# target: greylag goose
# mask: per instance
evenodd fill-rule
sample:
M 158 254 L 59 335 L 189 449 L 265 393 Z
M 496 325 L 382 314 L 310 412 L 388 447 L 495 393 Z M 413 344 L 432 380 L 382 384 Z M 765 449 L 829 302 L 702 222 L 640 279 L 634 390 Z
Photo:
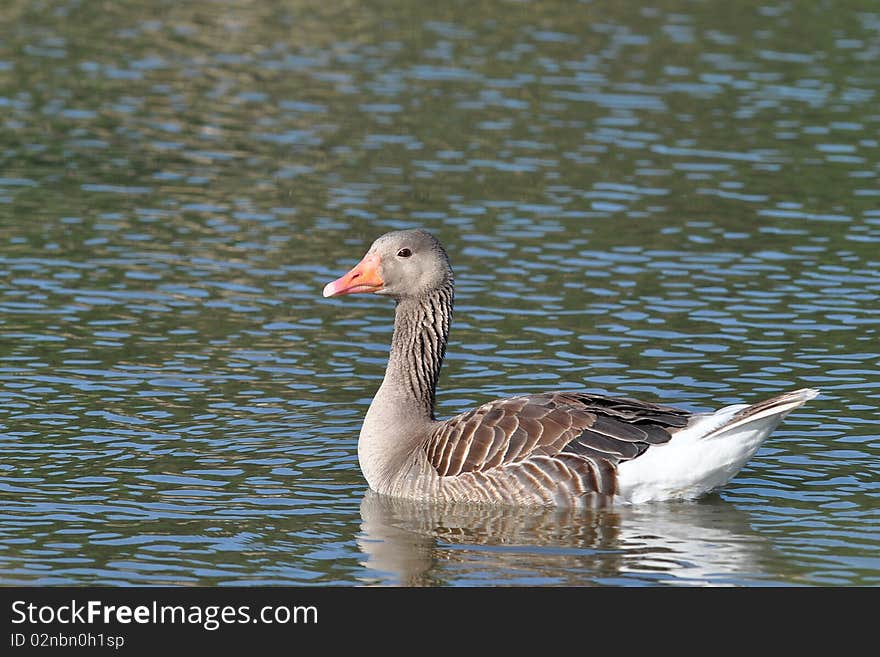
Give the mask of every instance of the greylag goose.
M 743 466 L 786 415 L 819 393 L 815 389 L 797 389 L 751 405 L 732 405 L 713 412 L 693 413 L 677 408 L 620 397 L 609 397 L 577 391 L 546 392 L 493 401 L 445 420 L 435 419 L 435 391 L 447 344 L 454 299 L 453 272 L 443 246 L 432 234 L 419 229 L 390 232 L 378 238 L 355 268 L 323 288 L 324 298 L 353 293 L 370 293 L 391 297 L 396 303 L 394 328 L 386 374 L 365 416 L 358 442 L 359 464 L 369 486 L 378 493 L 419 500 L 527 505 L 596 506 L 610 502 L 633 503 L 669 499 L 692 499 L 725 485 Z

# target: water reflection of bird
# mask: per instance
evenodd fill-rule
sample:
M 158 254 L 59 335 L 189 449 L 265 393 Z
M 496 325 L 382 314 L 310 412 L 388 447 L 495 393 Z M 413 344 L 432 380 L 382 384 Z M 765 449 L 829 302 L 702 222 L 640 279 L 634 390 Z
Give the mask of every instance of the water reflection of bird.
M 493 401 L 442 422 L 434 418 L 435 390 L 446 347 L 453 306 L 453 274 L 445 250 L 433 236 L 422 230 L 392 232 L 378 238 L 356 268 L 324 288 L 325 297 L 366 291 L 389 296 L 397 302 L 394 333 L 385 377 L 369 408 L 359 438 L 358 451 L 360 466 L 372 490 L 401 497 L 442 501 L 493 502 L 528 505 L 591 506 L 611 501 L 640 502 L 678 498 L 695 498 L 728 483 L 787 414 L 819 393 L 810 389 L 794 391 L 754 404 L 729 406 L 715 412 L 696 414 L 680 409 L 635 400 L 575 392 L 552 392 Z
M 441 504 L 395 498 L 368 491 L 361 503 L 362 524 L 358 542 L 366 572 L 360 577 L 364 583 L 411 586 L 430 586 L 454 583 L 479 584 L 596 585 L 622 583 L 716 585 L 762 582 L 771 547 L 749 524 L 749 516 L 736 507 L 707 500 L 700 503 L 661 503 L 605 509 L 540 508 L 454 503 Z

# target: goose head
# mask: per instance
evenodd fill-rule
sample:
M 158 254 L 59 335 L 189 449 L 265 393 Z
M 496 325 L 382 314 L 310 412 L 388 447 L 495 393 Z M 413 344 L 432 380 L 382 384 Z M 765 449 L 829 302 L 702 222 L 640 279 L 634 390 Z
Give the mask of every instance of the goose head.
M 324 298 L 355 293 L 373 293 L 391 297 L 398 301 L 411 297 L 423 297 L 452 283 L 453 274 L 446 252 L 438 240 L 426 231 L 418 229 L 389 232 L 376 239 L 360 262 L 345 275 L 327 284 L 323 290 Z

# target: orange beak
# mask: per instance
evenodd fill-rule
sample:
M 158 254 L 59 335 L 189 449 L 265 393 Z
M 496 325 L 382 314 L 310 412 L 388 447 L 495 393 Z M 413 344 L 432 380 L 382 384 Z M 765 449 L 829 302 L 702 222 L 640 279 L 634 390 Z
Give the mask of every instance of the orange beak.
M 379 272 L 381 261 L 378 255 L 368 253 L 357 265 L 346 274 L 336 280 L 329 283 L 323 288 L 323 296 L 328 297 L 356 293 L 375 292 L 381 290 L 384 286 L 384 281 Z

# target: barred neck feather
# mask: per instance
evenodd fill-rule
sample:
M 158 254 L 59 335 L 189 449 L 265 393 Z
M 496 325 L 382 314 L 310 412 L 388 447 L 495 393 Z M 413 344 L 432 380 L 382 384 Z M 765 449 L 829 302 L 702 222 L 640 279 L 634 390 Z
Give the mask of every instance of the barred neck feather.
M 426 418 L 434 420 L 435 392 L 447 344 L 454 299 L 453 285 L 451 278 L 446 285 L 424 296 L 403 298 L 396 307 L 395 322 L 390 355 L 385 377 L 385 381 L 397 381 L 403 388 L 402 392 Z

